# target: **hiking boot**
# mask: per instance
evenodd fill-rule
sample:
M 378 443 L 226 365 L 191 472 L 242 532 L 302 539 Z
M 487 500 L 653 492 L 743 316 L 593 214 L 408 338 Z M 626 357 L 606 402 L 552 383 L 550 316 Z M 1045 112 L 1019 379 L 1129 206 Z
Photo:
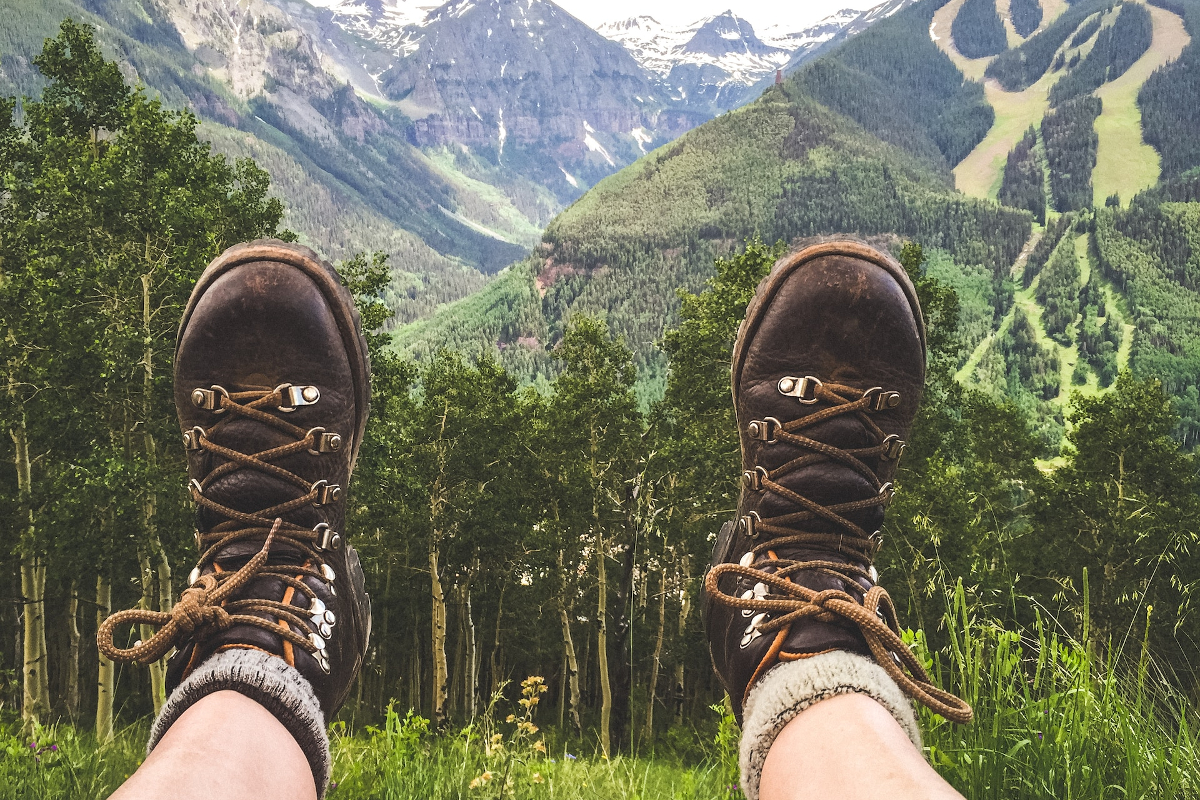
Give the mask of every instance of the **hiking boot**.
M 120 622 L 148 622 L 162 627 L 154 637 L 125 651 L 110 646 L 109 658 L 147 663 L 162 657 L 173 645 L 179 649 L 167 666 L 168 693 L 212 654 L 237 649 L 262 651 L 282 658 L 310 682 L 327 720 L 340 707 L 360 667 L 370 633 L 370 606 L 357 553 L 346 541 L 343 526 L 348 485 L 368 417 L 370 367 L 355 303 L 332 266 L 307 248 L 274 240 L 262 240 L 229 248 L 204 271 L 192 293 L 179 328 L 175 362 L 175 400 L 188 464 L 189 490 L 198 507 L 196 540 L 201 556 L 173 613 L 122 612 L 106 622 L 108 637 Z
M 732 360 L 732 388 L 741 445 L 743 481 L 736 518 L 722 527 L 705 582 L 706 625 L 714 667 L 730 697 L 739 722 L 751 688 L 775 665 L 835 651 L 851 651 L 878 662 L 905 692 L 952 719 L 969 720 L 971 710 L 955 698 L 931 686 L 923 668 L 901 641 L 895 612 L 872 563 L 881 539 L 880 528 L 893 492 L 891 482 L 920 401 L 925 375 L 925 329 L 915 290 L 903 267 L 893 258 L 857 241 L 834 241 L 815 245 L 781 259 L 759 286 L 738 333 Z

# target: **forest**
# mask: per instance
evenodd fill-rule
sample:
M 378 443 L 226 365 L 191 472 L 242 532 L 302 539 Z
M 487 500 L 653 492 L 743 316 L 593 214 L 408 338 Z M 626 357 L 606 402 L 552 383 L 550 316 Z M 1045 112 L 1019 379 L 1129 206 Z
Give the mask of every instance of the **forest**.
M 983 138 L 995 120 L 995 113 L 985 99 L 982 84 L 965 80 L 949 58 L 929 39 L 928 32 L 934 14 L 942 4 L 937 0 L 924 0 L 863 32 L 823 58 L 810 62 L 785 82 L 791 96 L 806 95 L 834 112 L 847 116 L 884 141 L 909 151 L 936 169 L 944 170 L 962 160 Z M 986 0 L 976 5 L 994 6 Z
M 1052 65 L 1056 54 L 1067 39 L 1072 37 L 1086 20 L 1093 15 L 1111 9 L 1115 3 L 1111 0 L 1080 0 L 1070 5 L 1053 23 L 1015 48 L 1003 52 L 988 65 L 986 73 L 987 77 L 994 78 L 1008 91 L 1022 91 L 1041 78 Z
M 1178 0 L 1152 0 L 1153 4 L 1180 15 L 1192 40 L 1179 59 L 1152 74 L 1139 92 L 1138 105 L 1141 112 L 1144 139 L 1161 154 L 1163 177 L 1168 178 L 1176 177 L 1200 165 L 1200 141 L 1190 134 L 1200 125 L 1200 4 Z
M 1126 72 L 1151 46 L 1153 35 L 1150 15 L 1144 6 L 1126 3 L 1121 6 L 1113 24 L 1100 30 L 1092 47 L 1085 58 L 1054 85 L 1050 93 L 1051 106 L 1057 106 L 1071 99 L 1088 94 L 1107 82 L 1115 80 Z M 1081 28 L 1075 39 L 1086 34 L 1088 26 Z
M 1039 27 L 1043 18 L 1043 10 L 1041 4 L 1035 0 L 1010 0 L 1010 17 L 1016 32 L 1022 37 L 1027 37 Z
M 1007 34 L 996 8 L 995 0 L 965 0 L 959 13 L 955 16 L 951 29 L 956 48 L 966 57 L 974 59 L 995 55 L 1007 49 Z
M 1092 172 L 1095 167 L 1098 139 L 1093 126 L 1102 109 L 1102 101 L 1095 96 L 1090 95 L 1062 103 L 1045 116 L 1041 124 L 1041 130 L 1050 177 L 1051 200 L 1055 209 L 1062 212 L 1091 208 L 1093 196 Z
M 997 339 L 1008 396 L 954 379 L 963 359 L 1013 305 L 1012 268 L 1033 231 L 1033 214 L 953 194 L 941 170 L 969 140 L 941 134 L 987 107 L 971 85 L 935 111 L 879 105 L 903 123 L 905 144 L 880 142 L 813 101 L 808 89 L 848 103 L 854 85 L 920 98 L 919 63 L 941 64 L 923 50 L 908 64 L 872 61 L 866 46 L 812 71 L 606 180 L 552 224 L 539 251 L 492 281 L 414 354 L 389 334 L 391 275 L 386 255 L 365 251 L 337 265 L 361 312 L 374 366 L 372 414 L 348 504 L 347 531 L 362 556 L 375 615 L 368 661 L 334 730 L 338 791 L 348 796 L 455 797 L 480 789 L 499 764 L 520 774 L 523 796 L 535 796 L 546 776 L 577 795 L 598 777 L 637 793 L 737 798 L 733 723 L 708 663 L 698 592 L 715 533 L 735 508 L 739 482 L 738 436 L 727 384 L 733 339 L 757 284 L 794 241 L 826 229 L 857 229 L 896 254 L 914 281 L 930 330 L 926 397 L 898 473 L 878 566 L 917 650 L 947 687 L 975 704 L 980 721 L 962 730 L 926 714 L 930 759 L 968 797 L 1096 796 L 1113 784 L 1152 796 L 1196 797 L 1200 765 L 1190 734 L 1197 683 L 1195 591 L 1200 557 L 1200 398 L 1196 398 L 1200 308 L 1200 180 L 1181 178 L 1119 206 L 1052 218 L 1026 262 L 1023 282 L 1045 304 L 1048 335 L 1075 338 L 1111 393 L 1075 395 L 1058 421 L 1061 449 L 1038 430 L 1063 368 L 1020 306 Z M 13 532 L 0 548 L 6 591 L 0 618 L 0 785 L 17 797 L 102 795 L 137 765 L 146 721 L 164 702 L 163 664 L 119 668 L 91 646 L 98 622 L 118 608 L 171 609 L 196 554 L 170 385 L 175 328 L 195 276 L 228 245 L 266 235 L 295 240 L 263 166 L 214 154 L 190 111 L 173 111 L 134 86 L 99 51 L 88 28 L 67 22 L 34 63 L 47 80 L 42 96 L 0 103 L 0 171 L 7 193 L 0 207 L 0 358 L 7 378 L 0 394 L 0 516 Z M 1133 317 L 1132 370 L 1116 372 L 1117 333 L 1098 282 L 1081 280 L 1073 237 L 1093 233 L 1098 271 L 1122 291 Z M 1093 105 L 1082 98 L 1063 103 L 1041 128 L 1048 160 L 1071 174 Z M 535 696 L 544 739 L 531 739 L 500 711 Z M 480 329 L 501 348 L 479 349 Z
M 1045 172 L 1036 154 L 1037 132 L 1032 126 L 1008 155 L 1001 186 L 998 195 L 998 200 L 1002 205 L 1030 211 L 1039 224 L 1046 224 L 1046 213 Z

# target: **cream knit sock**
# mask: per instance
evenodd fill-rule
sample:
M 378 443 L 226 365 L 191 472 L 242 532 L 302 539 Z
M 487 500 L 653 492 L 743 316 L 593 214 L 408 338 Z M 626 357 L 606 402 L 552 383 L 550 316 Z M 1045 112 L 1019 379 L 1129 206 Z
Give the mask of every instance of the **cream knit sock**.
M 881 667 L 871 659 L 849 652 L 835 651 L 789 662 L 783 662 L 770 669 L 751 690 L 744 709 L 739 761 L 743 792 L 748 800 L 758 800 L 762 769 L 771 745 L 785 725 L 804 710 L 821 700 L 840 694 L 856 692 L 868 695 L 885 707 L 897 721 L 918 749 L 923 745 L 911 702 Z
M 171 693 L 152 727 L 146 753 L 152 751 L 168 728 L 192 705 L 204 697 L 217 691 L 230 690 L 243 694 L 262 705 L 278 719 L 297 741 L 308 761 L 316 784 L 318 800 L 324 796 L 331 770 L 330 747 L 322 711 L 311 685 L 298 671 L 280 658 L 261 651 L 248 649 L 230 649 L 211 656 L 198 667 Z

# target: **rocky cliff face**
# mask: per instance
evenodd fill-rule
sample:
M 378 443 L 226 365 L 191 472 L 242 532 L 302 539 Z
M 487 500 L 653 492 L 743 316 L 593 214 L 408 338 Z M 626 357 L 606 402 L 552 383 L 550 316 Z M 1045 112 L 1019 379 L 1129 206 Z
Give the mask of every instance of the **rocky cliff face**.
M 664 104 L 666 94 L 623 47 L 603 37 L 553 3 L 540 0 L 460 0 L 437 8 L 416 27 L 417 44 L 379 79 L 386 92 L 413 121 L 412 140 L 420 146 L 453 144 L 486 150 L 502 163 L 506 158 L 521 159 L 532 165 L 536 151 L 544 162 L 540 173 L 552 184 L 571 195 L 579 187 L 579 175 L 589 182 L 632 161 L 648 144 L 667 140 L 656 131 L 658 111 Z

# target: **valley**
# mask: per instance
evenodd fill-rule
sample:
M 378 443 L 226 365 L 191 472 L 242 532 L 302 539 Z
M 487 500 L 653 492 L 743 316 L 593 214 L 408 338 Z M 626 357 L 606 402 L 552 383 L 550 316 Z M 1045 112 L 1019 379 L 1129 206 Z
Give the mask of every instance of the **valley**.
M 1200 143 L 1175 98 L 1200 94 L 1200 58 L 1188 27 L 1200 12 L 1197 0 L 892 0 L 865 12 L 841 11 L 803 31 L 753 27 L 733 10 L 674 28 L 643 15 L 590 28 L 547 0 L 458 0 L 441 6 L 398 0 L 246 0 L 230 10 L 218 0 L 49 0 L 36 10 L 19 0 L 0 0 L 17 22 L 0 35 L 0 81 L 11 93 L 37 88 L 26 58 L 64 15 L 93 24 L 127 69 L 169 105 L 193 108 L 215 148 L 231 157 L 251 157 L 270 171 L 289 229 L 333 260 L 376 250 L 389 256 L 393 279 L 385 290 L 395 350 L 425 361 L 442 348 L 496 355 L 519 379 L 543 386 L 556 372 L 552 352 L 573 314 L 599 314 L 634 348 L 642 404 L 656 401 L 666 384 L 662 332 L 677 320 L 680 292 L 701 290 L 718 259 L 754 240 L 795 242 L 809 236 L 848 231 L 893 248 L 904 238 L 922 243 L 937 275 L 960 293 L 963 309 L 959 381 L 1014 399 L 1044 424 L 1050 450 L 1072 392 L 1100 392 L 1119 368 L 1161 376 L 1181 398 L 1199 341 L 1191 305 L 1161 323 L 1165 280 L 1191 302 L 1190 217 L 1170 209 L 1197 200 L 1175 184 L 1200 163 Z M 1041 271 L 1067 245 L 1040 252 L 1052 233 L 1070 239 L 1075 267 L 1048 294 Z M 1112 262 L 1126 245 L 1145 255 L 1147 269 L 1123 280 Z
M 533 257 L 514 267 L 460 312 L 453 305 L 425 324 L 399 333 L 396 347 L 416 355 L 475 341 L 497 349 L 502 361 L 536 382 L 553 376 L 549 353 L 571 313 L 599 313 L 633 345 L 641 371 L 640 396 L 653 401 L 664 377 L 658 338 L 677 312 L 672 292 L 701 287 L 712 260 L 755 235 L 769 241 L 842 230 L 873 237 L 895 232 L 925 244 L 935 273 L 961 294 L 965 333 L 956 375 L 961 383 L 1014 399 L 1038 423 L 1048 456 L 1056 452 L 1072 395 L 1104 392 L 1122 368 L 1162 375 L 1178 397 L 1187 392 L 1187 367 L 1164 367 L 1163 348 L 1187 360 L 1200 344 L 1191 332 L 1166 340 L 1145 337 L 1157 309 L 1130 301 L 1131 284 L 1117 280 L 1112 239 L 1096 233 L 1105 224 L 1136 225 L 1143 212 L 1105 209 L 1112 194 L 1127 208 L 1137 195 L 1167 180 L 1160 151 L 1143 140 L 1139 97 L 1151 76 L 1165 81 L 1192 45 L 1180 10 L 1142 3 L 1150 32 L 1144 51 L 1128 54 L 1110 42 L 1124 5 L 1098 0 L 1043 2 L 1041 20 L 1022 38 L 1009 18 L 1012 4 L 1000 2 L 993 12 L 1003 19 L 1005 53 L 1032 53 L 1019 78 L 993 55 L 969 60 L 957 50 L 951 31 L 966 2 L 929 0 L 907 7 L 800 67 L 784 85 L 736 111 L 686 134 L 602 182 L 551 223 Z M 1009 180 L 1022 139 L 1031 143 L 1025 162 L 1041 212 L 1031 224 L 1001 215 L 982 230 L 969 220 L 988 209 Z M 1060 85 L 1068 77 L 1100 101 L 1097 117 L 1086 129 Z M 868 189 L 874 179 L 856 176 L 863 157 L 880 166 L 897 195 L 894 213 Z M 948 204 L 940 226 L 914 225 L 933 196 Z M 1123 66 L 1092 79 L 1097 59 L 1120 57 Z M 1153 256 L 1168 272 L 1187 252 Z M 904 40 L 913 48 L 903 57 L 879 58 Z M 923 201 L 901 189 L 909 180 L 923 187 Z M 843 125 L 846 117 L 866 130 L 865 140 Z M 1139 207 L 1154 208 L 1162 199 L 1142 194 Z M 1052 286 L 1041 275 L 1048 262 L 1054 265 Z M 1181 436 L 1196 425 L 1199 415 L 1189 415 Z M 1044 120 L 1054 120 L 1053 137 L 1044 136 Z M 1159 252 L 1148 229 L 1147 252 Z

